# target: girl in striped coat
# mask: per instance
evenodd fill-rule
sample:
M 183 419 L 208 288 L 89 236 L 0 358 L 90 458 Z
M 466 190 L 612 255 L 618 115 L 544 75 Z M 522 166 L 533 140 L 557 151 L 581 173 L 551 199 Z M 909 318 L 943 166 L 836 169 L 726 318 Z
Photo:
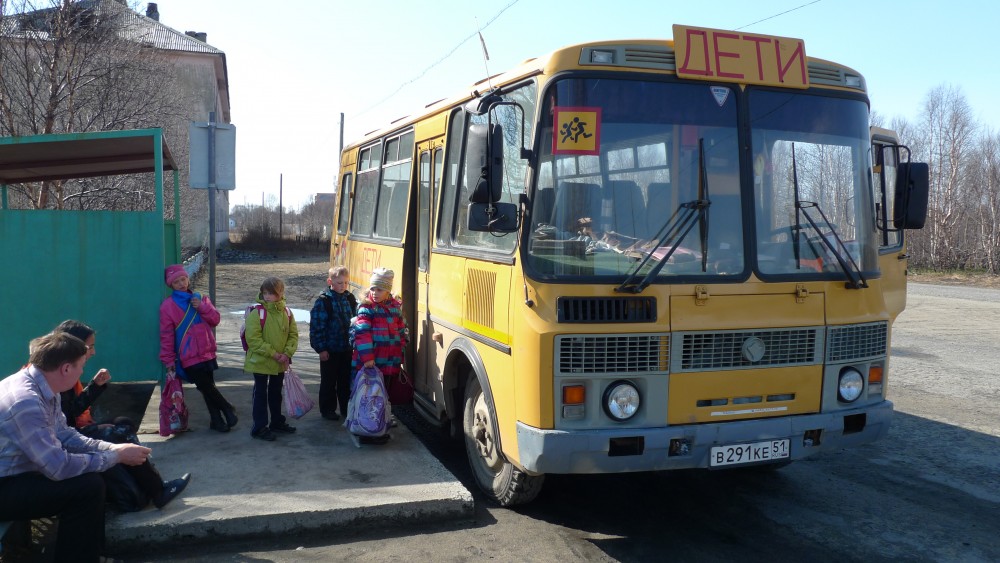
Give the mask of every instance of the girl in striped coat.
M 355 373 L 363 367 L 377 367 L 382 373 L 387 385 L 388 381 L 400 375 L 403 359 L 403 350 L 409 338 L 399 299 L 391 295 L 394 271 L 384 268 L 378 268 L 371 274 L 369 291 L 359 304 L 352 328 L 354 338 L 353 369 Z

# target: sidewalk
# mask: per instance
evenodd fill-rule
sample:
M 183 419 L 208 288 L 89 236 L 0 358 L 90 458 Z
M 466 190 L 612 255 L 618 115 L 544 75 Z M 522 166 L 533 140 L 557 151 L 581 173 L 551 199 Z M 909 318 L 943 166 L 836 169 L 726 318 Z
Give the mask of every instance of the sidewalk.
M 322 419 L 316 407 L 299 420 L 287 419 L 299 430 L 293 434 L 279 434 L 274 443 L 250 438 L 252 378 L 242 372 L 243 351 L 239 342 L 240 316 L 222 310 L 223 320 L 217 330 L 220 369 L 215 373 L 219 389 L 236 408 L 240 421 L 231 432 L 221 433 L 211 430 L 202 395 L 191 385 L 185 384 L 186 403 L 190 412 L 189 432 L 166 438 L 158 435 L 159 386 L 154 390 L 140 429 L 140 439 L 153 450 L 153 462 L 167 481 L 190 471 L 192 479 L 184 493 L 161 510 L 151 507 L 139 512 L 110 516 L 107 523 L 107 539 L 110 552 L 148 549 L 155 544 L 173 544 L 250 538 L 304 531 L 355 532 L 362 528 L 389 522 L 396 526 L 432 520 L 472 519 L 474 510 L 472 494 L 430 454 L 402 423 L 391 431 L 392 439 L 387 445 L 355 447 L 342 423 Z M 308 323 L 299 322 L 300 342 L 292 363 L 315 401 L 319 383 L 319 357 L 308 347 Z

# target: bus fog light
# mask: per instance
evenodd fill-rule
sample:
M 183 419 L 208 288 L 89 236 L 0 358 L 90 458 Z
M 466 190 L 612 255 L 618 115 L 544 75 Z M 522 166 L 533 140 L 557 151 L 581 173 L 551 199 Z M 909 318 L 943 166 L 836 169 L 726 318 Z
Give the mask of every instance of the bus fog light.
M 839 378 L 838 393 L 840 400 L 844 402 L 852 402 L 859 398 L 864 386 L 864 382 L 862 374 L 856 369 L 852 367 L 846 367 L 841 370 Z
M 581 419 L 585 417 L 585 409 L 584 405 L 564 405 L 563 408 L 563 419 Z
M 603 396 L 603 407 L 606 414 L 615 421 L 624 421 L 635 415 L 639 408 L 640 404 L 640 394 L 636 387 L 631 383 L 627 381 L 616 381 L 607 387 Z

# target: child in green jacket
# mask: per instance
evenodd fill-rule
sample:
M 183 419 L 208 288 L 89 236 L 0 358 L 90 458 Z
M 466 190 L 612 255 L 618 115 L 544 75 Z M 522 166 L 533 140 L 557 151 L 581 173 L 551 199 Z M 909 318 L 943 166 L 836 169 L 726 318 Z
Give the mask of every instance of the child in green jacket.
M 253 423 L 250 434 L 255 438 L 268 441 L 275 440 L 275 432 L 292 433 L 297 429 L 287 423 L 281 412 L 284 375 L 297 348 L 298 333 L 294 318 L 286 307 L 284 296 L 285 285 L 281 279 L 269 276 L 261 285 L 256 307 L 247 313 L 245 324 L 245 337 L 248 347 L 243 371 L 254 374 L 252 409 Z

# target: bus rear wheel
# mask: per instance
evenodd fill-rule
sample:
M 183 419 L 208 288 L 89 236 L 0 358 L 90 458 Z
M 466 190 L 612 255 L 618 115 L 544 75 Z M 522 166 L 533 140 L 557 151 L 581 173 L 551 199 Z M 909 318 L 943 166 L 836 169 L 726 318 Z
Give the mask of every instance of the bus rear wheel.
M 478 379 L 471 374 L 466 385 L 463 418 L 464 437 L 467 455 L 477 484 L 489 498 L 502 506 L 510 506 L 529 502 L 535 498 L 540 491 L 545 475 L 532 476 L 517 468 L 507 460 L 499 449 L 498 432 L 493 423 L 494 417 Z

